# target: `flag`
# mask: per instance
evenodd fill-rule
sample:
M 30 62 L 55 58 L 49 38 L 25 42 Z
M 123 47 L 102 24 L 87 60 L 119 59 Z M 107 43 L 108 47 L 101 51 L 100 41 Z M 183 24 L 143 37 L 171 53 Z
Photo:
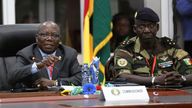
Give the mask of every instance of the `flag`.
M 99 69 L 100 70 L 99 75 L 99 79 L 100 83 L 104 84 L 105 82 L 105 70 L 104 66 L 107 60 L 110 56 L 110 46 L 109 42 L 112 37 L 111 26 L 111 12 L 109 0 L 85 0 L 84 9 L 84 44 L 83 48 L 84 53 L 83 58 L 84 56 L 84 63 L 90 63 L 92 59 L 92 58 L 96 56 L 100 58 L 100 62 Z
M 93 38 L 91 34 L 90 25 L 91 20 L 90 20 L 92 16 L 93 12 L 93 0 L 84 0 L 84 18 L 83 25 L 84 23 L 83 28 L 83 63 L 88 63 L 88 64 L 90 63 L 93 56 Z
M 93 52 L 93 56 L 96 56 L 100 58 L 100 64 L 99 68 L 100 70 L 99 77 L 99 81 L 103 83 L 104 85 L 105 81 L 105 72 L 104 65 L 105 65 L 107 60 L 110 56 L 110 46 L 109 42 L 112 36 L 111 28 L 111 12 L 109 0 L 95 0 L 94 3 L 93 26 L 93 48 L 94 48 Z

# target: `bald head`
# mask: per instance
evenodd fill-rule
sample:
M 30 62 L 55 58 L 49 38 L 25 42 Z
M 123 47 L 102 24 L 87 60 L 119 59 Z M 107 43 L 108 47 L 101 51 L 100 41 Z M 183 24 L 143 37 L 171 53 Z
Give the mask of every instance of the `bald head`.
M 57 32 L 58 33 L 60 34 L 60 28 L 55 22 L 51 21 L 47 21 L 42 23 L 41 23 L 39 27 L 39 31 L 37 32 L 40 32 L 45 29 L 48 28 L 54 28 Z

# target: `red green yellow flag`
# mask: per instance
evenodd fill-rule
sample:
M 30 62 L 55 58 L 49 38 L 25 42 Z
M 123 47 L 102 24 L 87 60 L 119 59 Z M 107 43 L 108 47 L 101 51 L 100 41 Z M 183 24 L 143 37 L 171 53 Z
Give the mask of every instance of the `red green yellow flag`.
M 85 0 L 84 11 L 84 46 L 83 50 L 84 56 L 83 54 L 84 59 L 84 63 L 90 63 L 92 59 L 92 58 L 96 56 L 100 58 L 100 62 L 99 69 L 100 69 L 99 78 L 100 84 L 104 84 L 105 82 L 105 70 L 104 65 L 105 65 L 107 60 L 110 56 L 110 46 L 109 42 L 112 37 L 111 26 L 111 10 L 109 0 Z M 91 27 L 92 29 L 92 30 L 90 29 Z
M 83 63 L 90 63 L 92 59 L 93 55 L 93 39 L 91 35 L 90 24 L 91 21 L 90 20 L 92 16 L 93 12 L 93 0 L 84 0 L 84 20 L 83 25 L 84 23 L 83 28 L 83 43 L 84 41 L 83 48 Z

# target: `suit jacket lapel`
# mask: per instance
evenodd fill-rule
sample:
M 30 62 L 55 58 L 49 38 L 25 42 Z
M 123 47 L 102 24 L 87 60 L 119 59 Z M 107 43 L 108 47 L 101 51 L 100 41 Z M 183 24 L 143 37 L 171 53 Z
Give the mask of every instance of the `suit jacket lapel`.
M 61 60 L 55 63 L 54 66 L 56 68 L 53 69 L 52 78 L 54 80 L 58 78 L 59 76 L 59 70 L 61 67 L 61 62 L 63 58 L 63 56 L 61 50 L 57 49 L 56 54 L 57 57 L 59 57 L 60 55 L 61 59 Z

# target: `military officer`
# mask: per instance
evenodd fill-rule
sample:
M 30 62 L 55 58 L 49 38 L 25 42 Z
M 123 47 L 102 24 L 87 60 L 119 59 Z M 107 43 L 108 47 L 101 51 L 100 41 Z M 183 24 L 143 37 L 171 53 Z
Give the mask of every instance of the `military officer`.
M 125 78 L 128 82 L 135 83 L 148 86 L 157 85 L 190 85 L 192 81 L 192 60 L 188 53 L 182 49 L 178 47 L 172 40 L 166 37 L 160 37 L 155 36 L 159 29 L 159 18 L 157 14 L 153 10 L 149 8 L 144 8 L 137 11 L 135 15 L 135 20 L 134 31 L 138 35 L 130 39 L 123 41 L 120 45 L 116 50 L 114 54 L 114 68 L 116 72 L 116 78 Z

